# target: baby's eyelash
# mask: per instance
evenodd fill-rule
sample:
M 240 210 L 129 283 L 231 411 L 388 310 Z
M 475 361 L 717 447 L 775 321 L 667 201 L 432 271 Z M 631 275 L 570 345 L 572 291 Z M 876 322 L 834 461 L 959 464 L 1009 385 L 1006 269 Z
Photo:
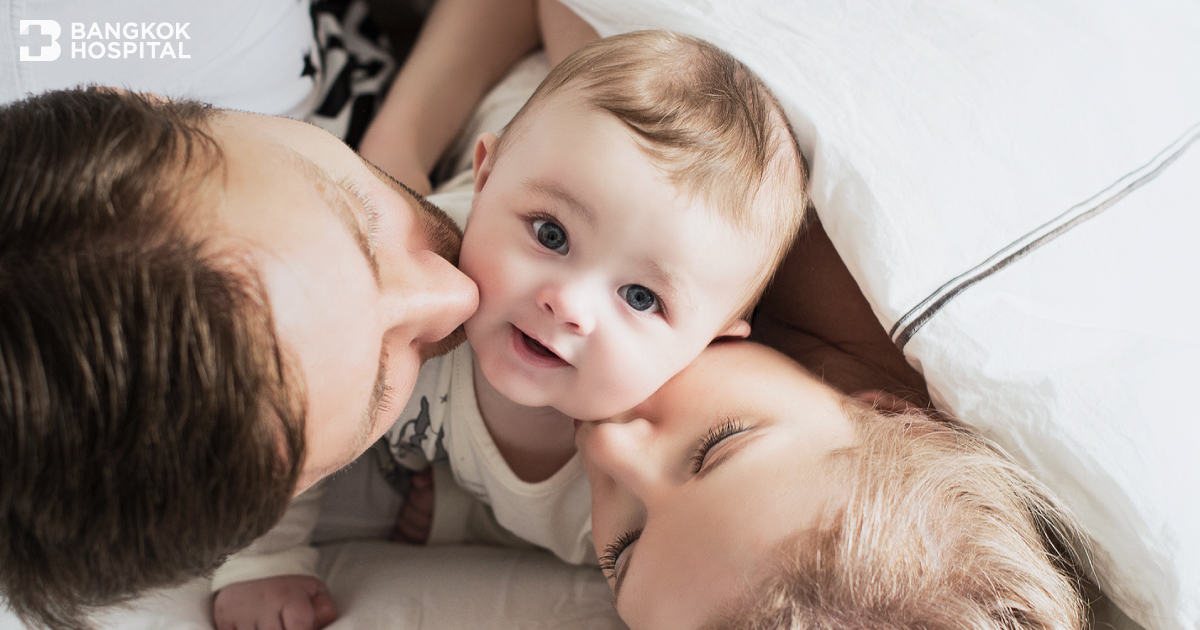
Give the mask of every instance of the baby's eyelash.
M 707 453 L 719 443 L 729 437 L 745 430 L 743 423 L 739 420 L 730 418 L 711 428 L 703 437 L 697 445 L 691 457 L 693 475 L 699 473 L 703 466 Z
M 535 211 L 525 214 L 525 220 L 531 224 L 535 221 L 545 221 L 557 224 L 561 226 L 562 222 L 555 216 L 541 211 Z
M 615 575 L 616 563 L 625 549 L 639 538 L 643 530 L 641 528 L 624 533 L 613 542 L 606 546 L 605 550 L 599 559 L 599 564 L 602 571 L 607 578 L 611 579 L 615 579 Z

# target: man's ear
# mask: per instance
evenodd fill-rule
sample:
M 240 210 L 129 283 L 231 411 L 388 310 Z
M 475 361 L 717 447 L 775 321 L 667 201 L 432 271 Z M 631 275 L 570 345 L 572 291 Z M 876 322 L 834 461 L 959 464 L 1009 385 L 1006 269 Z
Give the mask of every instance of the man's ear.
M 488 178 L 493 167 L 493 156 L 498 136 L 489 132 L 483 132 L 477 139 L 473 156 L 474 184 L 474 191 L 477 195 L 482 189 Z
M 719 338 L 746 338 L 751 331 L 751 325 L 745 320 L 739 318 L 730 324 L 716 336 Z

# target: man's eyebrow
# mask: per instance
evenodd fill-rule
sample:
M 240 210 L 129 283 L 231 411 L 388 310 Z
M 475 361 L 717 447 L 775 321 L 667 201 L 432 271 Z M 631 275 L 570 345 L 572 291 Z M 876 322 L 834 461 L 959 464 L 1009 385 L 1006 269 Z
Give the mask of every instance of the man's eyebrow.
M 334 181 L 328 174 L 305 156 L 292 150 L 291 155 L 301 170 L 316 185 L 324 200 L 334 215 L 345 227 L 357 244 L 370 268 L 377 285 L 381 282 L 379 266 L 362 223 L 358 217 L 367 215 L 366 203 L 362 196 L 352 191 L 345 180 Z M 349 206 L 348 199 L 359 205 L 357 213 Z
M 381 284 L 379 268 L 376 258 L 361 223 L 347 202 L 347 197 L 359 204 L 362 215 L 366 214 L 365 203 L 360 197 L 349 190 L 345 182 L 336 182 L 325 172 L 305 156 L 293 150 L 289 155 L 303 174 L 307 175 L 317 188 L 333 214 L 345 227 L 358 246 L 370 268 L 377 286 Z M 363 422 L 369 432 L 374 426 L 375 418 L 386 387 L 386 353 L 381 345 L 379 364 L 371 395 L 366 408 Z
M 528 191 L 534 194 L 552 199 L 558 202 L 578 216 L 589 225 L 594 225 L 596 221 L 596 211 L 585 204 L 559 184 L 542 180 L 527 180 L 524 185 Z

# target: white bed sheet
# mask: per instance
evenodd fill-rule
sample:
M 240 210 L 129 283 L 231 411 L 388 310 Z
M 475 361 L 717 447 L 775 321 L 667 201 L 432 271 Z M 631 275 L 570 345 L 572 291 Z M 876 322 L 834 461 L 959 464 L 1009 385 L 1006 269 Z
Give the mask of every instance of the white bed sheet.
M 1107 0 L 986 0 L 964 3 L 876 0 L 564 0 L 605 35 L 646 27 L 671 28 L 705 38 L 727 49 L 761 75 L 782 100 L 812 167 L 812 198 L 826 230 L 885 327 L 926 378 L 938 405 L 985 430 L 1052 486 L 1080 516 L 1097 544 L 1095 562 L 1103 585 L 1132 617 L 1150 629 L 1200 629 L 1200 416 L 1190 398 L 1200 376 L 1195 359 L 1200 352 L 1200 254 L 1194 244 L 1200 228 L 1200 4 L 1192 0 L 1164 0 L 1148 3 Z
M 610 589 L 596 569 L 564 564 L 548 552 L 487 547 L 416 547 L 386 542 L 359 542 L 322 546 L 319 568 L 339 606 L 340 617 L 328 630 L 459 630 L 479 628 L 549 630 L 626 630 L 609 603 Z M 96 619 L 97 630 L 212 630 L 207 580 L 196 580 L 177 588 L 151 595 L 124 609 L 110 610 Z M 23 626 L 5 611 L 0 611 L 0 630 L 23 630 Z

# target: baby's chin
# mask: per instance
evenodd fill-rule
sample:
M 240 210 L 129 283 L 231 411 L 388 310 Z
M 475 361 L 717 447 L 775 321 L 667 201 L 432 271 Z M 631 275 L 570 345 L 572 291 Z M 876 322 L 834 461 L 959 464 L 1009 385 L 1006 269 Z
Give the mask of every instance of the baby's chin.
M 533 408 L 544 407 L 551 407 L 570 418 L 585 421 L 595 421 L 607 419 L 631 408 L 642 402 L 645 397 L 623 397 L 604 394 L 581 396 L 577 392 L 599 392 L 606 391 L 598 387 L 589 387 L 584 384 L 576 383 L 566 391 L 548 392 L 538 387 L 536 383 L 508 379 L 506 374 L 490 374 L 488 362 L 483 357 L 479 357 L 479 363 L 485 379 L 504 397 L 520 405 Z
M 579 396 L 569 397 L 565 400 L 551 402 L 549 406 L 552 406 L 569 417 L 586 422 L 605 420 L 622 413 L 640 404 L 647 396 L 630 397 L 612 396 L 614 395 L 597 396 L 589 400 L 581 400 Z M 588 388 L 576 388 L 587 392 Z M 590 391 L 599 391 L 597 388 Z

